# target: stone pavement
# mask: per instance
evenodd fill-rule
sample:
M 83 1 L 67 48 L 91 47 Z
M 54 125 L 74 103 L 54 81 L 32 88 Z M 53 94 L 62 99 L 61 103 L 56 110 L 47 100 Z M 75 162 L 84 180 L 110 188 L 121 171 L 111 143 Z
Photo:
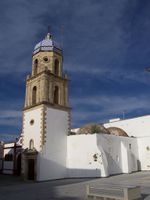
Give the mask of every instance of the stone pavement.
M 97 186 L 103 184 L 107 186 L 108 185 L 118 185 L 125 186 L 129 185 L 136 186 L 141 186 L 142 195 L 142 199 L 148 200 L 149 199 L 150 200 L 150 172 L 137 172 L 139 173 L 126 174 L 118 175 L 105 178 L 95 178 L 73 179 L 67 179 L 51 181 L 39 182 L 26 182 L 22 181 L 20 177 L 16 177 L 5 175 L 0 175 L 0 200 L 53 200 L 57 199 L 68 200 L 82 200 L 86 199 L 86 185 L 89 184 L 93 186 Z

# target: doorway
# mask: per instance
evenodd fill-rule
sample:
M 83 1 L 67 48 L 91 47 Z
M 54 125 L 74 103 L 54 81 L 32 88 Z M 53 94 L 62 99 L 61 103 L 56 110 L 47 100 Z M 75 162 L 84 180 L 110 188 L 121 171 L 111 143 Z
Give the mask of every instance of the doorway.
M 18 176 L 21 175 L 21 153 L 20 153 L 17 158 L 17 168 L 16 173 Z
M 34 159 L 28 159 L 28 180 L 34 180 L 35 179 L 34 172 L 34 166 L 35 164 Z

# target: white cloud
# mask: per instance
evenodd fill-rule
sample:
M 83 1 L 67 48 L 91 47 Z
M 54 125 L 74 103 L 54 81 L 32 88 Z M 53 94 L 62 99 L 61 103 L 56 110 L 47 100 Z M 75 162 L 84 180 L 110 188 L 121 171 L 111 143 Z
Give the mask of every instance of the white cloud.
M 150 95 L 134 97 L 135 96 L 125 97 L 115 96 L 109 95 L 111 96 L 107 96 L 101 95 L 103 96 L 89 96 L 82 98 L 75 98 L 71 100 L 73 108 L 72 116 L 73 122 L 73 126 L 76 126 L 77 124 L 84 123 L 87 121 L 92 123 L 94 119 L 96 123 L 97 122 L 105 122 L 103 121 L 108 120 L 111 118 L 122 117 L 124 112 L 126 116 L 132 112 L 137 112 L 141 110 L 150 111 L 149 103 Z
M 3 126 L 19 127 L 20 127 L 21 123 L 20 125 L 21 116 L 22 118 L 22 113 L 21 111 L 13 110 L 3 110 L 5 111 L 0 111 L 0 125 Z
M 4 111 L 0 111 L 0 119 L 3 118 L 17 118 L 22 116 L 22 112 L 21 111 L 11 110 L 2 110 Z
M 132 67 L 131 62 L 127 63 L 128 55 L 128 51 L 132 49 L 131 42 L 134 39 L 130 29 L 126 31 L 125 27 L 128 26 L 128 20 L 122 21 L 129 14 L 125 15 L 126 9 L 130 4 L 125 0 L 120 1 L 120 0 L 113 1 L 109 0 L 96 1 L 92 0 L 82 1 L 79 0 L 73 1 L 64 0 L 62 5 L 62 0 L 48 1 L 33 0 L 31 5 L 31 0 L 9 0 L 4 2 L 0 8 L 0 22 L 1 26 L 0 37 L 0 74 L 12 74 L 15 76 L 17 74 L 21 75 L 26 72 L 31 71 L 31 67 L 32 51 L 35 43 L 44 38 L 44 34 L 46 33 L 47 25 L 52 25 L 52 30 L 57 30 L 61 23 L 65 25 L 64 43 L 64 48 L 66 56 L 64 66 L 66 69 L 76 77 L 77 72 L 86 76 L 94 76 L 105 79 L 110 79 L 117 82 L 124 82 L 128 83 L 128 80 L 149 84 L 150 80 L 149 75 L 143 71 L 145 66 L 136 66 L 137 61 Z M 98 118 L 97 120 L 106 118 L 111 115 L 127 110 L 128 113 L 140 109 L 149 109 L 149 96 L 132 96 L 122 97 L 117 94 L 114 96 L 107 96 L 103 95 L 99 96 L 91 96 L 89 92 L 89 96 L 82 98 L 76 98 L 72 100 L 72 104 L 75 109 L 73 112 L 74 123 L 86 120 L 87 119 L 92 120 L 92 115 Z M 0 125 L 17 125 L 17 120 L 21 118 L 22 113 L 14 108 L 16 106 L 8 105 L 10 110 L 3 111 L 3 101 L 0 105 L 1 110 L 0 114 Z M 137 54 L 148 48 L 143 45 L 137 52 Z M 87 110 L 78 110 L 82 105 L 87 106 Z M 97 111 L 91 111 L 92 107 L 97 107 Z M 145 27 L 146 29 L 148 26 L 148 22 Z M 147 54 L 149 55 L 149 50 L 147 50 Z M 14 104 L 18 104 L 17 100 Z M 55 36 L 59 35 L 57 32 Z M 144 63 L 145 59 L 142 60 Z M 126 69 L 126 64 L 128 65 Z

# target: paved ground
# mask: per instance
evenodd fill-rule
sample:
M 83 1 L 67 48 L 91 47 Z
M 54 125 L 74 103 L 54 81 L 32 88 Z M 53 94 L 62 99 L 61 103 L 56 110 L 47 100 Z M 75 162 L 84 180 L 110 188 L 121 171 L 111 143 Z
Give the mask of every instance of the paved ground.
M 15 177 L 6 175 L 0 175 L 0 200 L 53 200 L 57 199 L 68 200 L 82 200 L 86 199 L 86 190 L 85 188 L 87 184 L 89 184 L 93 186 L 97 186 L 101 184 L 112 185 L 124 185 L 141 186 L 142 195 L 143 199 L 147 200 L 149 199 L 150 200 L 150 172 L 137 172 L 139 173 L 126 174 L 108 177 L 109 178 L 99 178 L 87 179 L 89 178 L 83 179 L 68 179 L 51 181 L 34 183 L 32 182 L 26 182 L 22 181 L 19 177 Z

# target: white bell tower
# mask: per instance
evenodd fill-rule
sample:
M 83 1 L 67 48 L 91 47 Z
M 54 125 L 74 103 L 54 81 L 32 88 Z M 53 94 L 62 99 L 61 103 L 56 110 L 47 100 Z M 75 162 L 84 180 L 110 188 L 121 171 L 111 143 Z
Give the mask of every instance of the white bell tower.
M 67 75 L 63 75 L 63 56 L 61 47 L 52 39 L 52 36 L 49 32 L 43 41 L 40 42 L 35 46 L 32 57 L 32 74 L 27 76 L 26 85 L 26 91 L 25 104 L 23 112 L 23 139 L 22 174 L 25 179 L 38 180 L 43 180 L 63 178 L 66 177 L 66 168 L 67 146 L 67 138 L 69 127 L 70 121 L 69 116 L 70 110 L 68 100 L 68 80 Z

